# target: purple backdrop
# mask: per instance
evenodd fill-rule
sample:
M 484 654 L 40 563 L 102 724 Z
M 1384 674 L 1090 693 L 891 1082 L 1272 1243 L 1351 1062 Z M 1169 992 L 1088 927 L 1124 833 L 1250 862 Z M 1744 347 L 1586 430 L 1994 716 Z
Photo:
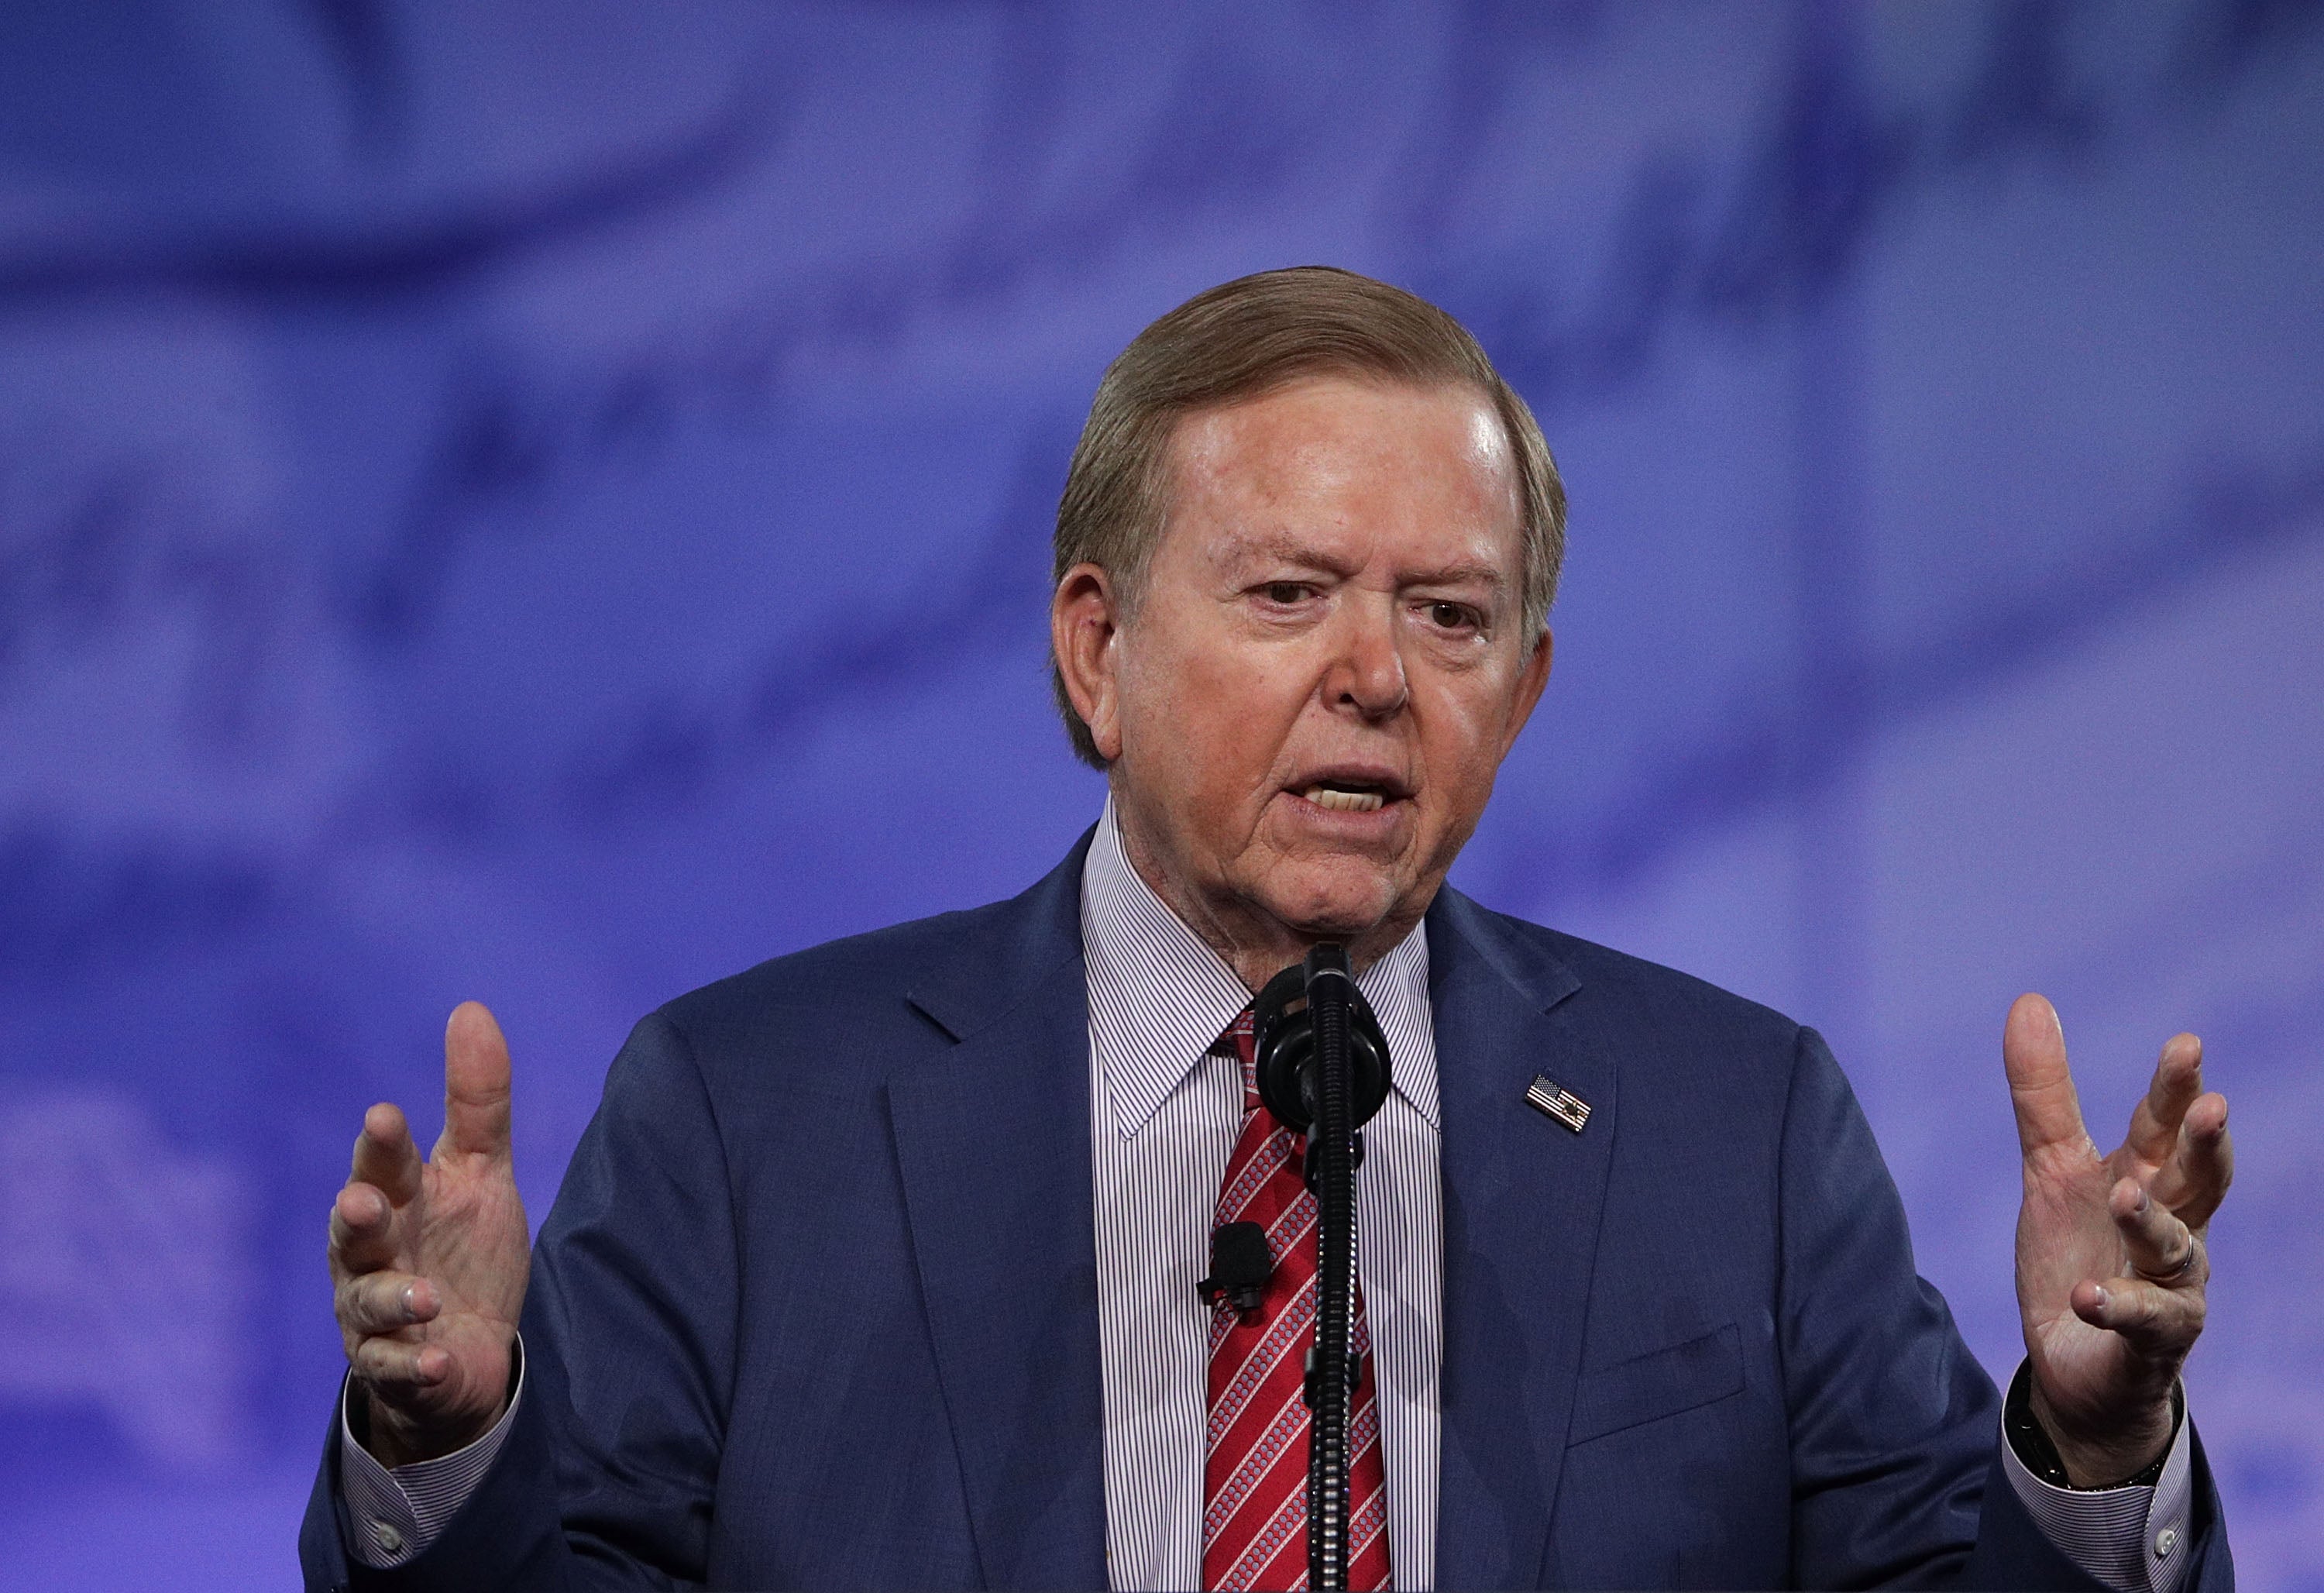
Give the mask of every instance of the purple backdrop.
M 518 1051 L 520 1170 L 538 1218 L 627 1024 L 680 989 L 822 938 L 1014 892 L 1059 856 L 1101 801 L 1049 717 L 1043 676 L 1047 531 L 1073 435 L 1102 364 L 1145 321 L 1201 286 L 1264 265 L 1329 260 L 1403 282 L 1463 316 L 1540 412 L 1572 491 L 1573 545 L 1549 695 L 1456 879 L 1489 903 L 1689 968 L 1825 1027 L 1858 1082 L 1914 1214 L 1922 1260 L 1997 1373 L 2016 1357 L 2007 1265 L 2016 1176 L 1997 1039 L 2019 988 L 2058 998 L 2100 1136 L 2115 1136 L 2163 1037 L 2196 1027 L 2236 1107 L 2242 1176 L 2218 1231 L 2214 1323 L 2189 1374 L 2249 1587 L 2324 1589 L 2324 1246 L 2312 1192 L 2324 1119 L 2324 18 L 2311 3 L 1706 5 L 1498 0 L 1353 5 L 395 4 L 393 0 L 23 0 L 0 9 L 0 1542 L 27 1587 L 281 1586 L 340 1358 L 320 1257 L 324 1216 L 364 1104 L 392 1096 L 434 1127 L 444 1012 L 471 994 L 499 1010 Z

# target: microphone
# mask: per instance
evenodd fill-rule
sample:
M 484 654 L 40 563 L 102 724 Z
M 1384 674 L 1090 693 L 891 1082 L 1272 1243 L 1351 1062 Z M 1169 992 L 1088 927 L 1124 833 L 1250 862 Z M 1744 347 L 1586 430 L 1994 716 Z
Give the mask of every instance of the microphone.
M 1263 1103 L 1278 1122 L 1296 1133 L 1310 1134 L 1309 1183 L 1314 1183 L 1312 1130 L 1320 1113 L 1322 1070 L 1310 986 L 1310 964 L 1344 993 L 1351 1130 L 1360 1128 L 1382 1107 L 1391 1084 L 1388 1046 L 1375 1014 L 1348 975 L 1343 953 L 1334 945 L 1282 970 L 1264 986 L 1253 1005 L 1257 1084 Z M 1362 1140 L 1352 1142 L 1356 1163 L 1362 1162 Z
M 1213 1232 L 1211 1273 L 1196 1285 L 1206 1305 L 1214 1305 L 1222 1297 L 1248 1322 L 1260 1311 L 1266 1285 L 1271 1278 L 1274 1264 L 1264 1227 L 1253 1221 L 1238 1221 L 1223 1225 Z

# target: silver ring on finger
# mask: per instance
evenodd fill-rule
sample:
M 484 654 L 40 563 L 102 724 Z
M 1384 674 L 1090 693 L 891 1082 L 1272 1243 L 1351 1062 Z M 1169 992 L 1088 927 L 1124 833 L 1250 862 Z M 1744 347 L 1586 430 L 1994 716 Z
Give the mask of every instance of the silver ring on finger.
M 2139 1268 L 2139 1275 L 2159 1285 L 2169 1287 L 2183 1283 L 2195 1271 L 2200 1253 L 2200 1244 L 2190 1239 L 2190 1246 L 2181 1263 L 2174 1268 L 2162 1273 L 2149 1273 Z

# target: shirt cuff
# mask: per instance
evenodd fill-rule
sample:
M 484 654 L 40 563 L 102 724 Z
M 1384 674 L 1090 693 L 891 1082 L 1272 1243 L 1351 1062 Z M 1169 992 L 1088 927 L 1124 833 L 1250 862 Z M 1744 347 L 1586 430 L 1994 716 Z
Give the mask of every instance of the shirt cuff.
M 443 1457 L 390 1468 L 374 1458 L 355 1437 L 348 1415 L 352 1375 L 343 1383 L 339 1424 L 342 1491 L 354 1527 L 349 1551 L 360 1563 L 378 1570 L 399 1567 L 424 1551 L 481 1485 L 507 1437 L 523 1392 L 523 1357 L 521 1335 L 512 1344 L 512 1385 L 507 1408 L 488 1432 L 461 1449 Z
M 2017 1497 L 2052 1544 L 2081 1570 L 2121 1593 L 2177 1593 L 2190 1555 L 2188 1524 L 2192 1506 L 2190 1425 L 2182 1410 L 2159 1477 L 2153 1484 L 2090 1490 L 2058 1486 L 2037 1477 L 2006 1435 L 2002 1445 L 2004 1470 Z

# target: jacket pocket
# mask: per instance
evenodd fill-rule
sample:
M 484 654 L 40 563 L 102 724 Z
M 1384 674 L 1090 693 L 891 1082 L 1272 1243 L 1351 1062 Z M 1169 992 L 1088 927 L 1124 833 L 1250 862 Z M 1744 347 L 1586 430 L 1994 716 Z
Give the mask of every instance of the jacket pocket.
M 1580 1380 L 1568 1444 L 1577 1444 L 1645 1422 L 1685 1412 L 1735 1394 L 1745 1386 L 1739 1329 L 1730 1322 L 1697 1338 L 1634 1357 L 1609 1367 L 1584 1373 Z

